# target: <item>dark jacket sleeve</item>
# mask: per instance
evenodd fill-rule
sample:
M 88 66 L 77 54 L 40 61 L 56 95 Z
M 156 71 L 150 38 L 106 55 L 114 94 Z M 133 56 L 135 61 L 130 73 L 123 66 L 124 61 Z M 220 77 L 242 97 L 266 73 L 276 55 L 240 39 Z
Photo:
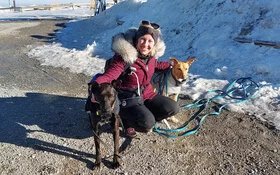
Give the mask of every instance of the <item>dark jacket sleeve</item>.
M 107 70 L 103 75 L 98 77 L 95 81 L 96 82 L 99 84 L 104 83 L 111 83 L 112 81 L 117 79 L 121 74 L 124 70 L 126 64 L 122 58 L 120 56 L 116 55 L 111 59 L 113 59 L 111 64 L 109 68 Z

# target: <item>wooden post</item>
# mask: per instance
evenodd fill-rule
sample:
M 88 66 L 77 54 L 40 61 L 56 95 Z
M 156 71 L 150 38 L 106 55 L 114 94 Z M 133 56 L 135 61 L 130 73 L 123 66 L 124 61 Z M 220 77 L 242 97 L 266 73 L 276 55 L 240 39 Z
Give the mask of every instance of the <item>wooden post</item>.
M 16 11 L 16 4 L 15 0 L 13 0 L 14 11 Z
M 95 0 L 90 0 L 90 10 L 95 10 L 96 5 Z

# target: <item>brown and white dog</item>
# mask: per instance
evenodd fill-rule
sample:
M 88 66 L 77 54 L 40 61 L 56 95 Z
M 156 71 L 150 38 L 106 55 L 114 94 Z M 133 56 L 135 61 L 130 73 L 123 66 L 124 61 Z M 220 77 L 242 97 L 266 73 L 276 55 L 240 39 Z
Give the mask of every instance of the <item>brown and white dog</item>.
M 160 83 L 156 81 L 152 82 L 154 87 L 155 87 L 157 92 L 174 100 L 174 101 L 178 101 L 178 97 L 181 91 L 182 85 L 187 80 L 189 68 L 196 59 L 197 58 L 191 57 L 193 58 L 188 58 L 185 62 L 177 60 L 176 58 L 172 57 L 171 56 L 170 60 L 172 63 L 172 69 L 167 73 L 161 75 L 164 76 L 157 79 L 163 80 Z M 170 120 L 177 124 L 178 120 L 172 116 L 173 117 L 168 118 L 168 120 Z M 165 123 L 170 129 L 170 127 L 166 121 L 165 119 Z

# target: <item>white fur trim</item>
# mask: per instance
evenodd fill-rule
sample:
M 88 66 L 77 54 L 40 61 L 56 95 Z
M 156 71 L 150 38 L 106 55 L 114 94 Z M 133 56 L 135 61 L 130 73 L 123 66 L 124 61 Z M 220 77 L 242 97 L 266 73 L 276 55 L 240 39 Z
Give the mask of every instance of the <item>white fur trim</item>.
M 112 50 L 116 53 L 120 55 L 124 60 L 126 62 L 130 64 L 133 64 L 136 60 L 138 56 L 138 53 L 134 45 L 133 40 L 135 37 L 137 30 L 138 29 L 133 28 L 131 29 L 128 30 L 128 31 L 124 33 L 120 33 L 114 36 L 113 35 L 112 46 Z M 157 60 L 157 58 L 163 56 L 166 48 L 164 41 L 160 39 L 158 39 L 158 41 L 154 47 L 151 53 L 151 56 L 155 56 Z

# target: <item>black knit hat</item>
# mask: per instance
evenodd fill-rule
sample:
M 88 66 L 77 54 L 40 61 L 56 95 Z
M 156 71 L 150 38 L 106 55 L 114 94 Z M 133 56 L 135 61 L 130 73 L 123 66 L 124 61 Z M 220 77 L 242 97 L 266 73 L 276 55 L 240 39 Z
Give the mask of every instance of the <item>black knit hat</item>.
M 135 41 L 137 42 L 138 39 L 143 36 L 147 34 L 151 34 L 151 35 L 153 38 L 156 44 L 160 36 L 160 34 L 159 25 L 155 24 L 156 23 L 151 23 L 148 21 L 142 21 L 137 31 Z

